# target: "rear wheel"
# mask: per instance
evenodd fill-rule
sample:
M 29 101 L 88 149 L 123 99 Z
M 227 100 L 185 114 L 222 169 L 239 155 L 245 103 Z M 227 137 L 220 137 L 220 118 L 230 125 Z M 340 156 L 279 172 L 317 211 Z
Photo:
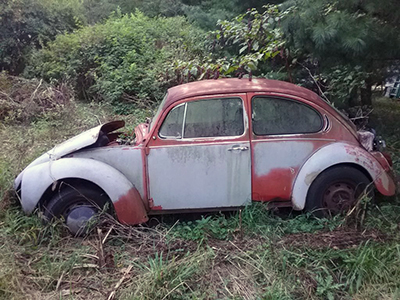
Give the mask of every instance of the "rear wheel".
M 319 217 L 324 217 L 346 212 L 354 206 L 361 195 L 365 192 L 369 197 L 373 197 L 373 193 L 369 178 L 362 172 L 355 168 L 348 166 L 342 166 L 338 167 L 334 167 L 323 172 L 313 182 L 309 190 L 306 201 L 306 210 L 314 212 L 312 213 Z
M 93 217 L 104 208 L 109 199 L 105 193 L 98 189 L 92 187 L 80 186 L 75 187 L 69 186 L 58 191 L 44 208 L 44 214 L 47 220 L 50 220 L 54 218 L 62 218 L 71 233 L 77 236 L 83 235 L 88 227 L 92 218 Z

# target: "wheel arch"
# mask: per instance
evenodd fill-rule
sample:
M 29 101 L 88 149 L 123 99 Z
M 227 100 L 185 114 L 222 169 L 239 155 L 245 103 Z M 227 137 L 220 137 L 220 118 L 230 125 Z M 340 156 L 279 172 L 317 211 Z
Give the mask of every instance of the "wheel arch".
M 393 181 L 388 174 L 376 159 L 369 153 L 365 150 L 357 146 L 345 143 L 332 143 L 320 149 L 311 156 L 303 165 L 300 169 L 293 186 L 291 199 L 292 205 L 295 210 L 300 210 L 304 209 L 307 196 L 310 187 L 319 174 L 330 168 L 340 166 L 350 166 L 359 170 L 366 175 L 382 195 L 389 195 L 393 194 L 395 190 L 395 186 Z
M 63 178 L 58 180 L 49 186 L 45 191 L 37 204 L 37 208 L 42 209 L 46 206 L 51 199 L 56 195 L 56 193 L 62 189 L 70 187 L 77 188 L 84 186 L 96 190 L 100 193 L 106 194 L 108 198 L 108 201 L 111 206 L 110 208 L 114 211 L 114 207 L 113 203 L 106 192 L 98 185 L 86 179 L 80 178 Z
M 373 180 L 370 173 L 362 166 L 353 162 L 344 162 L 342 163 L 334 164 L 323 170 L 318 176 L 324 172 L 329 170 L 333 168 L 339 167 L 343 167 L 348 166 L 346 167 L 351 167 L 360 171 L 361 172 L 372 182 Z
M 26 213 L 31 213 L 41 205 L 45 204 L 61 184 L 61 182 L 78 184 L 87 183 L 99 189 L 105 193 L 111 201 L 114 210 L 119 221 L 126 224 L 137 224 L 142 223 L 148 220 L 146 208 L 140 195 L 135 186 L 120 172 L 109 165 L 102 162 L 91 159 L 79 158 L 65 158 L 55 161 L 50 161 L 30 168 L 24 171 L 21 186 L 21 202 L 23 209 Z

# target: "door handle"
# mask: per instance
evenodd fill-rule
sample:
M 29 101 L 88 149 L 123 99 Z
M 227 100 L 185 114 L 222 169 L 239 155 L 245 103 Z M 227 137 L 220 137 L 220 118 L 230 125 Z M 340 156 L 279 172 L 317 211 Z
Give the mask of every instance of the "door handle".
M 249 149 L 249 147 L 245 146 L 234 145 L 235 146 L 231 146 L 233 147 L 227 150 L 229 151 L 245 151 Z

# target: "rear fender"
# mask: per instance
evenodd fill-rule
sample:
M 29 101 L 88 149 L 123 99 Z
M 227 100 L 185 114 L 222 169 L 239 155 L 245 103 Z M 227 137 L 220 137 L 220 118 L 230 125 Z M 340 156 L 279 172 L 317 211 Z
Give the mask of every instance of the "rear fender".
M 312 155 L 301 168 L 301 169 L 295 181 L 292 194 L 292 204 L 294 209 L 301 210 L 305 207 L 305 203 L 308 191 L 315 178 L 322 172 L 328 168 L 340 164 L 354 164 L 364 169 L 371 177 L 377 190 L 384 195 L 389 196 L 394 195 L 396 187 L 394 181 L 389 172 L 385 171 L 381 164 L 377 161 L 375 157 L 365 150 L 357 146 L 344 143 L 333 143 L 322 148 Z
M 64 158 L 55 161 L 51 161 L 34 166 L 25 170 L 23 174 L 21 189 L 21 202 L 23 209 L 26 213 L 31 213 L 36 207 L 47 189 L 56 182 L 69 178 L 80 179 L 92 182 L 104 190 L 112 202 L 119 221 L 126 224 L 137 224 L 145 222 L 148 218 L 145 207 L 139 193 L 133 184 L 120 172 L 114 168 L 104 163 L 92 159 L 78 158 Z

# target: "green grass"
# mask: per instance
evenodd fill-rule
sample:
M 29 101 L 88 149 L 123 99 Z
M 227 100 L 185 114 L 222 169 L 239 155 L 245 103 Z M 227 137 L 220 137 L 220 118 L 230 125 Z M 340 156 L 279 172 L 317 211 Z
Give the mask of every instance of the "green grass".
M 3 142 L 0 156 L 0 299 L 107 299 L 111 294 L 117 299 L 400 299 L 400 199 L 379 197 L 377 203 L 368 203 L 364 222 L 360 225 L 342 217 L 328 219 L 315 219 L 311 215 L 285 211 L 278 213 L 268 210 L 261 204 L 252 205 L 237 213 L 225 214 L 210 214 L 198 217 L 165 218 L 155 227 L 126 227 L 106 218 L 99 229 L 84 239 L 72 238 L 60 224 L 44 224 L 39 216 L 25 216 L 9 191 L 15 175 L 34 158 L 57 143 L 99 123 L 116 118 L 107 106 L 77 103 L 61 115 L 44 117 L 28 125 L 0 125 L 0 138 Z M 396 169 L 400 173 L 400 103 L 389 99 L 378 98 L 375 102 L 371 123 L 386 140 Z M 139 119 L 129 116 L 129 131 Z M 111 225 L 113 230 L 107 235 Z

